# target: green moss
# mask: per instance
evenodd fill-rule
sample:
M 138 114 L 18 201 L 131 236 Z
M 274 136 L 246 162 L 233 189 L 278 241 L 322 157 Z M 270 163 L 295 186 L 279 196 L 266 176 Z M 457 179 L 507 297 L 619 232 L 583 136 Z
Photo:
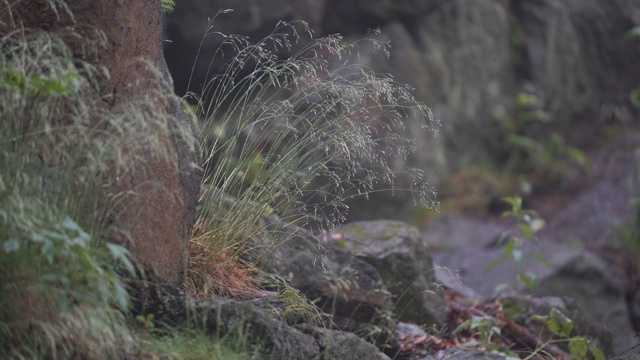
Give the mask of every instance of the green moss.
M 334 245 L 339 248 L 343 250 L 347 249 L 346 248 L 346 240 L 344 237 L 336 240 L 334 240 L 332 241 L 333 245 Z
M 220 339 L 207 334 L 204 330 L 185 328 L 176 328 L 166 332 L 158 332 L 142 331 L 137 334 L 141 347 L 140 351 L 144 354 L 143 358 L 162 358 L 192 360 L 224 359 L 235 360 L 253 359 L 255 355 L 246 345 L 245 339 L 224 338 Z
M 289 325 L 293 325 L 303 323 L 316 323 L 319 321 L 315 308 L 307 302 L 306 298 L 299 293 L 296 289 L 290 287 L 286 287 L 277 295 L 277 300 L 287 303 L 286 304 L 283 311 L 279 314 L 279 318 Z

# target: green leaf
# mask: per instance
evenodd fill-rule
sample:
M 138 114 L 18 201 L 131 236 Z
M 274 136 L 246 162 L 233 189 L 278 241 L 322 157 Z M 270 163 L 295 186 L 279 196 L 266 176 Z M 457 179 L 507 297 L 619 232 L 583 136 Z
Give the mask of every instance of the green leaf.
M 58 306 L 62 312 L 66 311 L 67 310 L 69 306 L 68 299 L 66 294 L 62 294 L 58 296 L 57 301 Z
M 52 264 L 55 256 L 56 254 L 56 250 L 51 242 L 47 240 L 43 245 L 41 250 L 41 254 L 46 258 L 49 264 Z
M 37 243 L 41 243 L 49 241 L 47 238 L 42 235 L 38 233 L 32 233 L 31 235 L 31 239 L 32 241 Z
M 538 280 L 536 276 L 532 274 L 519 274 L 518 277 L 523 284 L 531 291 L 534 291 L 538 286 Z
M 20 246 L 20 241 L 19 243 L 18 239 L 13 238 L 8 240 L 3 243 L 3 249 L 5 253 L 10 253 L 18 250 Z
M 637 27 L 634 27 L 625 33 L 627 38 L 636 37 L 640 37 L 640 26 L 635 26 Z
M 569 336 L 573 326 L 572 320 L 567 317 L 558 310 L 554 308 L 549 312 L 549 318 L 546 323 L 548 329 L 554 334 L 560 337 L 565 338 Z
M 510 286 L 506 283 L 503 283 L 496 286 L 495 291 L 496 293 L 500 293 L 504 290 L 508 288 Z
M 119 309 L 123 311 L 127 311 L 129 307 L 130 301 L 129 295 L 125 288 L 119 283 L 114 283 L 114 291 L 115 295 L 116 305 Z
M 539 255 L 531 255 L 532 258 L 538 262 L 541 263 L 547 267 L 551 268 L 552 266 L 552 264 L 545 258 Z
M 530 318 L 535 321 L 540 321 L 545 323 L 548 321 L 549 317 L 548 315 L 543 315 L 533 314 Z
M 508 237 L 509 233 L 510 232 L 506 231 L 501 233 L 497 241 L 497 245 L 500 246 L 505 240 Z M 640 201 L 639 202 L 640 204 Z
M 521 223 L 520 226 L 526 239 L 530 241 L 533 237 L 532 232 L 530 226 L 526 223 Z
M 591 352 L 595 359 L 596 360 L 605 360 L 605 357 L 603 352 L 598 348 L 597 347 L 590 344 L 589 347 L 590 352 Z
M 501 334 L 502 336 L 501 329 L 501 328 L 497 326 L 492 326 L 491 328 L 491 332 L 495 334 L 500 336 Z
M 41 274 L 40 279 L 41 281 L 51 283 L 59 282 L 60 280 L 60 275 L 53 273 L 46 273 L 42 275 Z
M 520 264 L 522 259 L 523 253 L 521 249 L 513 249 L 512 254 L 513 259 L 516 264 Z
M 175 3 L 174 0 L 161 0 L 161 9 L 162 13 L 167 14 L 172 13 L 175 7 Z
M 111 243 L 108 243 L 106 246 L 110 252 L 113 259 L 122 263 L 130 274 L 133 275 L 135 274 L 135 268 L 131 261 L 129 257 L 130 253 L 127 249 L 119 245 Z
M 491 263 L 487 265 L 483 271 L 483 273 L 486 273 L 493 269 L 496 266 L 501 263 L 503 263 L 507 260 L 503 257 L 492 261 Z
M 503 254 L 503 260 L 507 260 L 512 253 L 516 244 L 516 240 L 515 239 L 511 239 L 506 245 Z
M 80 240 L 81 244 L 85 246 L 89 245 L 90 239 L 90 235 L 83 230 L 77 223 L 68 216 L 65 216 L 62 222 L 62 228 L 71 231 L 77 234 L 78 236 L 76 239 Z
M 569 344 L 569 349 L 571 354 L 571 358 L 576 360 L 580 360 L 585 358 L 587 353 L 588 347 L 587 341 L 581 336 L 577 336 L 570 339 Z
M 637 89 L 632 90 L 630 94 L 630 100 L 633 105 L 638 108 L 640 108 L 640 88 L 635 88 Z
M 472 323 L 472 319 L 469 319 L 459 325 L 456 328 L 453 332 L 453 334 L 455 334 L 463 330 L 468 329 L 469 329 Z

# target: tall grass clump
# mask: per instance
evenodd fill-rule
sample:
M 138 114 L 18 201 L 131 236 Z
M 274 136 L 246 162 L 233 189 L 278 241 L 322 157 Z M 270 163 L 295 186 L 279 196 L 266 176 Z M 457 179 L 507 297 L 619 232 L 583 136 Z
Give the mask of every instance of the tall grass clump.
M 293 224 L 315 230 L 328 229 L 345 220 L 348 199 L 386 190 L 411 192 L 417 204 L 433 208 L 435 194 L 425 181 L 420 169 L 395 169 L 392 165 L 393 159 L 405 159 L 414 149 L 413 141 L 404 136 L 405 122 L 409 117 L 421 119 L 425 129 L 433 129 L 435 124 L 431 110 L 414 98 L 409 87 L 395 82 L 391 76 L 376 73 L 367 67 L 350 63 L 357 55 L 359 44 L 347 42 L 337 35 L 315 39 L 305 23 L 279 23 L 272 34 L 254 43 L 244 36 L 222 34 L 215 31 L 211 22 L 205 37 L 219 37 L 220 45 L 211 60 L 211 65 L 223 58 L 227 61 L 220 72 L 211 70 L 201 88 L 184 97 L 196 104 L 194 113 L 201 121 L 200 141 L 204 159 L 206 193 L 203 197 L 191 250 L 192 261 L 187 288 L 198 293 L 228 293 L 231 289 L 248 290 L 241 285 L 251 278 L 252 267 L 239 260 L 250 247 L 261 246 L 260 252 L 265 253 L 285 239 L 277 235 L 283 226 Z M 379 50 L 381 56 L 388 55 L 388 45 L 366 38 Z M 270 237 L 276 241 L 257 245 L 252 239 Z M 399 182 L 409 185 L 398 189 Z M 281 53 L 294 54 L 285 57 Z
M 100 92 L 99 81 L 107 77 L 106 71 L 78 60 L 58 36 L 36 30 L 22 29 L 6 34 L 0 41 L 0 358 L 75 358 L 92 359 L 115 358 L 132 342 L 123 317 L 130 303 L 121 278 L 122 271 L 131 272 L 133 268 L 125 248 L 107 241 L 117 231 L 112 224 L 121 194 L 119 182 L 134 171 L 140 153 L 168 158 L 154 138 L 159 126 L 148 119 L 164 115 L 161 106 L 143 106 L 152 100 L 145 98 L 125 103 L 117 110 L 110 109 Z M 66 32 L 65 37 L 75 36 L 74 41 L 84 41 L 79 36 Z M 87 51 L 98 42 L 87 42 Z

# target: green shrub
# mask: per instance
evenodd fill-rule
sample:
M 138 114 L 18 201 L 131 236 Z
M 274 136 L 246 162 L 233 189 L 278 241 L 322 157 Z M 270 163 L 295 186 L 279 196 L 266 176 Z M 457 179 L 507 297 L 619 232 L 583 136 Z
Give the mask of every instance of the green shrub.
M 121 273 L 134 271 L 125 249 L 106 240 L 117 231 L 112 225 L 115 207 L 119 197 L 118 182 L 135 170 L 137 151 L 145 149 L 167 157 L 152 134 L 149 117 L 162 116 L 161 111 L 141 110 L 148 99 L 136 99 L 114 112 L 107 112 L 100 96 L 98 85 L 102 71 L 78 60 L 58 37 L 48 33 L 28 29 L 14 32 L 0 39 L 0 168 L 0 319 L 0 358 L 97 358 L 114 357 L 131 342 L 123 316 L 130 302 L 121 280 Z

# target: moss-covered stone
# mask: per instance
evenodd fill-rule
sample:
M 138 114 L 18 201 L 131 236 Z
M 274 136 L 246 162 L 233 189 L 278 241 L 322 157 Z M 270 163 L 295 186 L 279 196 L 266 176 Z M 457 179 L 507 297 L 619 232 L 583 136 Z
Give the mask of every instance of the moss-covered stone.
M 281 301 L 285 303 L 284 308 L 278 316 L 280 319 L 289 325 L 293 325 L 303 323 L 318 324 L 320 319 L 314 306 L 308 303 L 306 298 L 295 289 L 290 287 L 286 287 L 277 295 L 277 300 Z

